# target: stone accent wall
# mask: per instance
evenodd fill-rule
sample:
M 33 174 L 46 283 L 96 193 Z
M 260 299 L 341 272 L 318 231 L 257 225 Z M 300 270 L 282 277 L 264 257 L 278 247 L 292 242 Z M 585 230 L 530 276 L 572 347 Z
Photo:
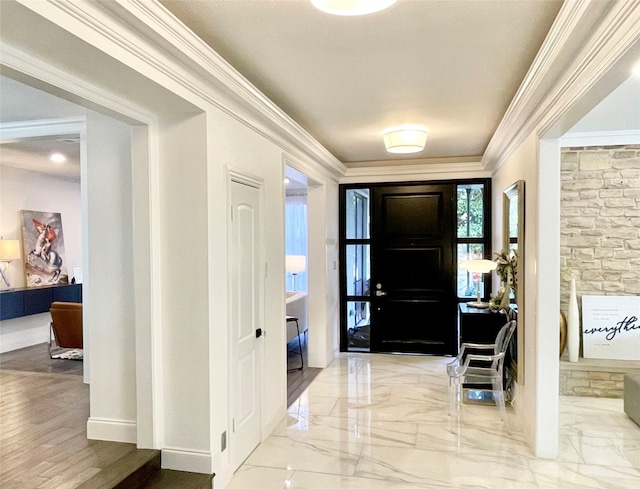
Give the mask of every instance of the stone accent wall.
M 568 307 L 570 280 L 572 273 L 576 280 L 576 289 L 580 311 L 582 295 L 640 295 L 640 145 L 589 147 L 562 148 L 561 235 L 561 311 L 566 315 Z M 560 394 L 567 395 L 598 397 L 622 397 L 623 373 L 613 367 L 608 372 L 606 366 L 591 371 L 587 366 L 577 367 L 586 361 L 582 359 L 576 364 L 561 361 L 560 382 Z
M 619 398 L 623 398 L 624 377 L 624 373 L 601 371 L 567 370 L 560 370 L 560 395 L 584 397 L 598 397 Z
M 640 293 L 640 145 L 606 147 L 562 148 L 561 233 L 561 265 L 563 269 L 561 285 L 561 310 L 566 314 L 569 295 L 569 271 L 574 273 L 579 304 L 581 295 L 635 295 Z

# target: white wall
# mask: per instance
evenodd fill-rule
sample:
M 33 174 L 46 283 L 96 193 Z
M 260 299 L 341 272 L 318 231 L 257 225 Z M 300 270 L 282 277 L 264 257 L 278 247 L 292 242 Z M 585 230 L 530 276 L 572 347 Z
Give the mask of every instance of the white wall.
M 47 174 L 4 166 L 0 166 L 0 235 L 5 239 L 19 239 L 22 247 L 22 225 L 20 211 L 25 210 L 52 212 L 60 212 L 62 220 L 66 256 L 65 263 L 69 276 L 73 277 L 73 268 L 82 266 L 81 217 L 80 192 L 80 182 L 62 179 Z M 10 263 L 7 269 L 7 275 L 12 287 L 25 287 L 24 267 L 22 261 L 15 261 Z
M 0 166 L 0 235 L 5 239 L 18 239 L 22 247 L 22 227 L 20 210 L 35 210 L 61 213 L 65 245 L 67 271 L 72 277 L 74 267 L 82 266 L 81 214 L 80 195 L 80 182 L 57 178 L 46 174 L 4 166 Z M 50 315 L 48 313 L 0 321 L 0 353 L 30 346 L 48 341 Z M 25 280 L 23 260 L 17 260 L 10 263 L 7 269 L 7 278 L 13 287 L 25 287 Z M 4 282 L 0 281 L 0 288 L 6 288 Z
M 212 317 L 210 322 L 211 374 L 211 434 L 214 459 L 222 467 L 217 472 L 217 484 L 224 485 L 231 475 L 229 452 L 220 453 L 220 435 L 226 430 L 231 444 L 233 440 L 229 406 L 231 390 L 228 384 L 229 372 L 228 358 L 229 354 L 227 272 L 227 227 L 229 215 L 227 169 L 263 180 L 264 207 L 262 216 L 264 228 L 264 256 L 266 277 L 264 285 L 263 362 L 261 370 L 262 420 L 262 438 L 267 437 L 286 413 L 286 376 L 284 244 L 284 174 L 282 164 L 282 151 L 279 147 L 238 121 L 215 109 L 208 111 L 208 177 L 210 305 Z
M 49 326 L 51 319 L 50 312 L 36 314 L 23 317 L 0 321 L 0 353 L 3 353 L 35 345 L 47 342 L 49 341 Z
M 87 111 L 87 169 L 86 173 L 87 201 L 87 251 L 84 262 L 83 290 L 85 335 L 84 340 L 89 343 L 90 391 L 90 416 L 87 426 L 88 438 L 128 442 L 136 442 L 135 303 L 132 271 L 133 267 L 132 208 L 131 129 L 128 125 L 92 111 Z
M 210 409 L 209 307 L 208 268 L 208 219 L 206 133 L 206 118 L 203 114 L 192 115 L 187 114 L 161 118 L 160 124 L 160 199 L 162 267 L 160 273 L 162 288 L 162 373 L 163 405 L 165 413 L 163 467 L 176 468 L 185 457 L 193 456 L 205 465 L 199 469 L 211 470 Z
M 145 365 L 151 373 L 156 448 L 161 448 L 164 467 L 216 473 L 216 487 L 231 479 L 228 451 L 220 452 L 220 433 L 230 434 L 228 341 L 227 244 L 226 229 L 228 216 L 226 167 L 256 176 L 264 180 L 265 269 L 264 324 L 262 379 L 262 435 L 264 439 L 286 414 L 286 369 L 284 271 L 284 217 L 283 154 L 286 148 L 313 168 L 322 157 L 322 189 L 319 252 L 315 267 L 325 283 L 337 274 L 330 259 L 337 256 L 337 183 L 328 183 L 339 164 L 271 107 L 253 107 L 258 98 L 241 99 L 228 88 L 220 90 L 220 80 L 204 80 L 206 72 L 197 68 L 198 77 L 176 62 L 176 57 L 160 52 L 159 45 L 142 40 L 129 52 L 122 44 L 139 41 L 140 31 L 121 26 L 119 17 L 99 12 L 105 5 L 93 3 L 79 4 L 91 19 L 101 19 L 110 29 L 107 37 L 86 28 L 81 19 L 54 4 L 36 2 L 17 12 L 29 18 L 40 13 L 64 28 L 64 36 L 47 35 L 47 49 L 31 46 L 46 35 L 24 41 L 27 51 L 41 55 L 49 64 L 46 70 L 35 70 L 41 77 L 53 77 L 55 84 L 136 120 L 149 123 L 149 147 L 133 153 L 148 153 L 150 164 L 149 176 L 134 169 L 135 181 L 132 185 L 131 127 L 93 112 L 87 119 L 86 223 L 85 237 L 85 322 L 92 324 L 87 334 L 90 347 L 91 411 L 87 434 L 92 438 L 136 441 L 136 397 L 142 394 L 137 388 L 136 333 L 146 334 L 147 328 L 140 329 L 136 291 L 145 281 L 139 279 L 139 241 L 135 241 L 133 208 L 141 210 L 145 195 L 150 194 L 151 288 L 159 294 L 144 300 L 151 303 L 149 318 L 152 356 Z M 327 364 L 337 342 L 334 311 L 337 307 L 337 290 L 318 290 L 323 317 L 317 333 L 326 337 L 322 363 Z M 51 75 L 50 65 L 66 69 L 65 77 Z M 190 101 L 192 113 L 186 114 L 176 98 Z M 34 24 L 60 33 L 56 27 L 44 21 Z M 334 329 L 325 335 L 325 325 L 334 323 Z M 139 49 L 146 55 L 136 58 Z
M 528 440 L 537 457 L 556 458 L 558 450 L 558 338 L 559 290 L 552 278 L 545 282 L 547 274 L 555 259 L 559 260 L 559 248 L 553 252 L 554 241 L 543 233 L 559 235 L 557 224 L 553 219 L 553 208 L 559 213 L 559 197 L 552 192 L 559 186 L 559 165 L 554 171 L 552 159 L 542 173 L 538 161 L 540 151 L 536 135 L 530 135 L 496 172 L 492 179 L 493 191 L 492 201 L 493 223 L 492 239 L 494 252 L 502 248 L 502 207 L 503 191 L 518 180 L 525 180 L 525 247 L 523 260 L 524 268 L 524 317 L 519 317 L 518 334 L 524 333 L 524 383 L 519 384 L 516 391 L 515 408 Z M 543 300 L 539 296 L 541 287 L 549 293 Z M 546 317 L 541 317 L 540 310 L 546 316 L 550 310 L 552 319 L 550 323 Z M 547 220 L 543 218 L 550 208 L 551 214 Z

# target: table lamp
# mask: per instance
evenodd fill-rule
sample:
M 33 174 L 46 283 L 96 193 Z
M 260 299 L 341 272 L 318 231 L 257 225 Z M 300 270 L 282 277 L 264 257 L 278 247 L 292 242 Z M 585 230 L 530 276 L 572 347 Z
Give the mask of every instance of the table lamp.
M 497 263 L 490 260 L 483 259 L 479 260 L 471 260 L 460 263 L 459 267 L 468 271 L 468 272 L 476 274 L 477 278 L 477 302 L 469 302 L 466 304 L 470 307 L 481 308 L 488 308 L 489 304 L 481 301 L 481 289 L 482 275 L 496 269 Z
M 285 264 L 286 272 L 291 273 L 293 277 L 293 281 L 292 286 L 294 291 L 296 290 L 295 285 L 295 281 L 297 274 L 305 271 L 306 267 L 306 256 L 302 255 L 287 255 Z
M 15 260 L 20 259 L 21 255 L 19 241 L 17 240 L 5 240 L 0 238 L 0 274 L 7 287 L 12 288 L 5 274 L 9 262 Z

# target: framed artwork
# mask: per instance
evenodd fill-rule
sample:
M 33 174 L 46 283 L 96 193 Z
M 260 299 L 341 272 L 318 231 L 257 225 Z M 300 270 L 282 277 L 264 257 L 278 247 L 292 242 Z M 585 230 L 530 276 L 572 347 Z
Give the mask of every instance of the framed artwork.
M 582 337 L 584 358 L 612 359 L 617 360 L 640 360 L 640 296 L 590 296 L 582 295 L 583 314 Z
M 38 287 L 70 283 L 66 267 L 65 256 L 64 238 L 60 213 L 22 210 L 21 214 L 26 280 L 27 287 Z

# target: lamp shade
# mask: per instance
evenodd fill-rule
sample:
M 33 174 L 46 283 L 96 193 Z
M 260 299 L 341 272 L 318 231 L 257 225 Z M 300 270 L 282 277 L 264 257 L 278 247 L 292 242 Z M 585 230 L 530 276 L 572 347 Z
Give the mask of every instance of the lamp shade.
M 350 16 L 365 15 L 383 10 L 395 4 L 397 0 L 311 0 L 312 5 L 324 12 L 335 15 Z
M 387 151 L 391 153 L 406 154 L 419 152 L 423 150 L 426 143 L 427 135 L 427 130 L 423 128 L 408 128 L 394 128 L 386 130 L 383 134 L 384 143 Z
M 20 259 L 21 256 L 19 240 L 0 240 L 0 261 L 10 261 Z
M 483 260 L 470 260 L 460 263 L 459 267 L 467 270 L 473 273 L 479 273 L 481 274 L 488 273 L 497 268 L 497 263 L 493 261 L 489 260 L 481 259 Z
M 297 273 L 304 272 L 306 268 L 306 256 L 302 255 L 286 255 L 286 262 L 285 266 L 286 268 L 286 272 L 291 273 Z

